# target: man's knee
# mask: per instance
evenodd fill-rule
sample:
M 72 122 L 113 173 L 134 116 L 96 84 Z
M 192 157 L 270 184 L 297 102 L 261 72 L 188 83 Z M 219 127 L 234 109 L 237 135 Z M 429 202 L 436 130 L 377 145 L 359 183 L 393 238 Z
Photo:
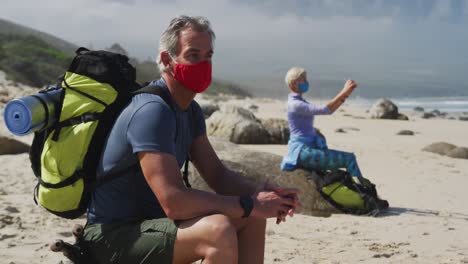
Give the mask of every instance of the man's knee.
M 223 247 L 232 247 L 233 245 L 237 245 L 237 231 L 235 227 L 227 216 L 219 214 L 215 215 L 212 215 L 206 218 L 205 220 L 209 226 L 208 231 L 210 233 L 208 238 L 216 245 Z

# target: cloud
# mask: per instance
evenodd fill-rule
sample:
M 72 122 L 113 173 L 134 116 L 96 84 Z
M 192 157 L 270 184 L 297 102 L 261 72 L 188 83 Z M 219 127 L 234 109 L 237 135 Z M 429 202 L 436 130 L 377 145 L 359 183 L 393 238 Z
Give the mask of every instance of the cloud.
M 105 48 L 118 41 L 132 55 L 143 59 L 148 57 L 155 58 L 159 36 L 172 18 L 180 14 L 201 15 L 209 18 L 217 35 L 215 55 L 215 75 L 227 79 L 243 80 L 250 85 L 261 88 L 277 85 L 271 89 L 281 89 L 284 72 L 293 65 L 301 65 L 310 70 L 312 77 L 322 80 L 341 80 L 348 77 L 358 78 L 363 81 L 376 82 L 383 80 L 403 83 L 422 75 L 432 80 L 443 80 L 446 86 L 465 85 L 468 81 L 465 73 L 468 66 L 468 52 L 463 43 L 468 43 L 467 27 L 468 4 L 462 0 L 393 0 L 355 0 L 351 1 L 333 0 L 200 0 L 194 1 L 180 0 L 45 0 L 2 0 L 0 17 L 50 33 L 79 45 L 91 45 L 95 48 Z

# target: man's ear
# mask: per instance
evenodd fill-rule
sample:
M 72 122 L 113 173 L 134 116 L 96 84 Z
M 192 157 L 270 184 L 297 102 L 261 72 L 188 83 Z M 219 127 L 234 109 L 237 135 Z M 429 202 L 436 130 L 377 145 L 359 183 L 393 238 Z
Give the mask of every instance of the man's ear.
M 163 64 L 163 65 L 167 67 L 172 61 L 172 59 L 169 55 L 167 51 L 164 51 L 160 53 L 161 61 Z

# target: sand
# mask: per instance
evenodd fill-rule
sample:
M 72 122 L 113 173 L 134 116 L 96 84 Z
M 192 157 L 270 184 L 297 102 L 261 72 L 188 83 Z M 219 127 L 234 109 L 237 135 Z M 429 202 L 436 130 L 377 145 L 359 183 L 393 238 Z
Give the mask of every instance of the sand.
M 382 120 L 371 119 L 364 109 L 345 105 L 332 116 L 316 117 L 316 125 L 326 136 L 330 148 L 354 152 L 364 175 L 375 183 L 381 196 L 390 202 L 391 208 L 387 214 L 377 218 L 336 214 L 326 218 L 306 216 L 298 214 L 277 226 L 273 219 L 268 221 L 266 242 L 265 263 L 468 263 L 468 207 L 466 191 L 468 184 L 468 160 L 456 159 L 421 151 L 423 147 L 431 143 L 441 141 L 467 147 L 468 122 L 464 121 L 441 119 L 423 119 L 409 112 L 410 121 Z M 85 223 L 84 219 L 69 221 L 56 218 L 34 204 L 32 194 L 35 180 L 30 168 L 27 154 L 0 156 L 0 263 L 58 263 L 63 257 L 47 250 L 47 243 L 57 238 L 72 241 L 70 230 L 74 223 Z M 255 115 L 261 118 L 285 118 L 285 102 L 267 99 L 245 100 L 231 103 L 254 104 L 259 107 Z M 250 149 L 284 155 L 288 149 L 286 145 L 242 145 Z M 414 136 L 395 135 L 401 130 L 411 130 L 415 132 Z M 339 128 L 345 128 L 346 133 L 334 132 Z M 6 133 L 2 123 L 0 132 Z M 21 139 L 29 142 L 31 137 Z

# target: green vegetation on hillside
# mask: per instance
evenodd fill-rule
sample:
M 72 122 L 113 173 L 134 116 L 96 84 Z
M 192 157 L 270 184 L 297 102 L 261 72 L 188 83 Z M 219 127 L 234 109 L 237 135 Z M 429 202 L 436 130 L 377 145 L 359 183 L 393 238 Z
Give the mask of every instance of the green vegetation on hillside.
M 0 70 L 4 71 L 11 80 L 36 87 L 41 87 L 51 83 L 55 83 L 71 61 L 72 57 L 51 46 L 37 37 L 24 35 L 0 34 Z
M 55 48 L 44 41 L 32 35 L 26 35 L 4 34 L 0 33 L 0 69 L 6 73 L 8 78 L 14 81 L 36 87 L 42 87 L 49 84 L 56 83 L 59 77 L 63 75 L 65 71 L 68 67 L 73 57 Z M 141 62 L 134 58 L 130 58 L 129 62 L 136 68 L 137 74 L 137 82 L 144 83 L 155 79 L 160 78 L 157 65 L 154 61 L 148 60 Z M 212 95 L 223 94 L 228 94 L 242 97 L 251 96 L 251 94 L 236 84 L 218 80 L 214 80 L 206 93 Z M 128 52 L 117 43 L 114 44 L 105 50 L 122 54 L 128 56 Z

